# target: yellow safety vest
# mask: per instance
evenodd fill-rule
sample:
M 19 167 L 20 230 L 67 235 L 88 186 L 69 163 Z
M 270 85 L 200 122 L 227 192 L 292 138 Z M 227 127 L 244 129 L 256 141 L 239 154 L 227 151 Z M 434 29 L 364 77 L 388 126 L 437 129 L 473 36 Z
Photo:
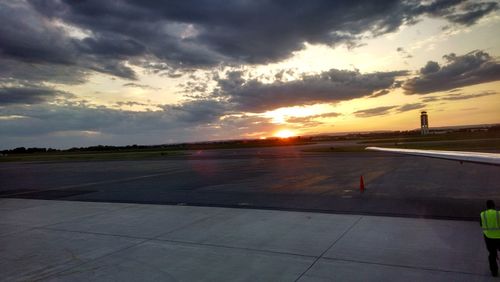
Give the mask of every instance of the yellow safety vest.
M 481 224 L 483 231 L 484 235 L 489 238 L 500 238 L 500 212 L 496 210 L 492 209 L 488 209 L 488 210 L 481 212 Z

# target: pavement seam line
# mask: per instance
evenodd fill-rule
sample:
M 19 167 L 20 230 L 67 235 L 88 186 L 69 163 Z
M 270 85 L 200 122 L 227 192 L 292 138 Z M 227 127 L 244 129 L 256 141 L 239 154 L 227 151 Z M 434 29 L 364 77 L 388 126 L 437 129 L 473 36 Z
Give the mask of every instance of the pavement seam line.
M 80 220 L 97 216 L 103 215 L 108 213 L 134 207 L 130 204 L 125 204 L 129 206 L 126 206 L 114 209 L 108 210 L 101 212 L 96 213 L 94 214 L 86 215 L 79 217 L 73 218 L 68 220 L 64 220 L 59 222 L 53 223 L 48 224 L 34 227 L 35 228 L 50 228 L 50 226 L 51 226 L 64 223 L 68 223 L 75 220 Z M 76 201 L 66 201 L 74 203 Z
M 145 243 L 151 241 L 155 240 L 156 238 L 169 233 L 169 232 L 161 234 L 155 237 L 146 239 L 126 247 L 111 252 L 90 260 L 73 266 L 49 275 L 41 277 L 35 280 L 35 281 L 39 281 L 52 277 L 57 277 L 58 275 L 84 265 L 89 264 L 95 261 L 97 261 L 117 253 L 123 251 L 136 247 Z M 190 224 L 192 224 L 196 222 L 204 220 L 217 214 L 221 212 L 219 212 L 214 214 L 195 221 Z M 175 229 L 171 231 L 178 230 L 179 229 Z M 181 227 L 184 228 L 185 226 Z
M 110 236 L 119 237 L 123 237 L 132 239 L 151 240 L 170 241 L 168 240 L 164 240 L 157 238 L 167 234 L 174 231 L 177 231 L 190 225 L 197 223 L 206 219 L 211 216 L 209 216 L 196 220 L 193 222 L 184 226 L 171 230 L 156 236 L 148 237 L 132 236 L 130 235 L 116 234 L 97 232 L 86 231 L 78 230 L 71 230 L 60 228 L 54 227 L 50 227 L 50 226 L 72 221 L 65 221 L 63 222 L 36 227 L 30 229 L 42 229 L 47 230 L 58 231 L 78 233 L 96 235 Z M 93 215 L 87 216 L 92 217 Z M 99 213 L 95 215 L 100 215 Z M 124 209 L 129 207 L 125 207 Z M 80 219 L 82 218 L 77 218 Z
M 328 248 L 319 255 L 316 259 L 305 271 L 301 273 L 297 279 L 294 281 L 296 282 L 300 280 L 303 276 L 306 273 L 321 259 L 326 252 L 327 252 L 340 240 L 356 225 L 360 222 L 359 221 L 365 216 L 360 216 L 355 222 L 351 224 L 349 228 L 342 233 Z
M 483 276 L 490 277 L 490 275 L 486 274 L 481 274 L 470 272 L 458 271 L 442 269 L 431 268 L 406 265 L 390 264 L 387 263 L 373 262 L 354 260 L 349 259 L 335 258 L 324 257 L 323 259 L 333 261 L 342 261 L 366 264 L 385 266 L 404 268 L 416 270 L 421 270 L 439 272 L 449 273 L 466 274 L 466 275 Z
M 58 228 L 44 227 L 36 227 L 33 229 L 40 229 L 52 231 L 57 231 L 75 233 L 104 236 L 116 237 L 120 237 L 132 239 L 145 240 L 150 240 L 154 238 L 148 237 L 142 237 L 126 235 L 117 234 L 113 234 L 96 232 L 85 231 L 75 230 L 62 229 Z
M 201 218 L 187 224 L 171 230 L 164 233 L 162 233 L 150 239 L 154 240 L 158 239 L 160 237 L 183 229 L 195 224 L 197 224 L 204 221 L 216 216 L 224 212 L 224 210 L 223 210 L 216 212 L 213 214 Z
M 269 250 L 252 248 L 244 247 L 240 247 L 225 245 L 217 244 L 201 243 L 169 239 L 158 238 L 169 233 L 164 233 L 160 235 L 153 237 L 143 237 L 127 235 L 106 233 L 76 230 L 72 230 L 43 226 L 45 227 L 34 227 L 28 230 L 39 229 L 54 231 L 68 232 L 95 235 L 115 237 L 120 237 L 133 239 L 144 240 L 151 240 L 163 242 L 179 243 L 183 244 L 192 245 L 198 245 L 210 247 L 216 247 L 232 249 L 253 251 L 258 252 L 275 254 L 288 255 L 310 258 L 317 258 L 313 255 L 306 255 L 297 253 L 285 252 Z M 178 231 L 178 229 L 167 232 Z M 179 228 L 181 229 L 187 226 L 185 226 Z
M 186 241 L 182 241 L 158 238 L 153 240 L 157 241 L 175 243 L 179 243 L 189 245 L 197 245 L 210 247 L 214 247 L 239 250 L 244 250 L 263 253 L 272 254 L 285 255 L 301 257 L 308 258 L 316 258 L 316 256 L 312 255 L 305 255 L 301 254 L 284 252 L 268 250 L 243 247 L 239 247 L 224 245 L 215 244 L 201 243 L 192 242 Z
M 80 263 L 65 269 L 63 269 L 55 273 L 40 277 L 34 280 L 35 281 L 39 281 L 53 277 L 55 277 L 59 276 L 59 274 L 69 271 L 76 268 L 90 263 L 99 260 L 103 258 L 114 254 L 131 248 L 135 247 L 144 243 L 151 240 L 152 239 L 147 239 L 141 241 L 119 249 L 103 255 L 89 260 L 85 262 Z
M 156 237 L 140 237 L 127 235 L 115 234 L 104 233 L 84 231 L 63 229 L 46 227 L 35 227 L 29 230 L 37 229 L 41 229 L 45 230 L 75 233 L 103 236 L 116 237 L 132 239 L 143 240 L 164 242 L 177 243 L 189 245 L 197 245 L 211 247 L 215 247 L 240 250 L 245 250 L 257 252 L 274 254 L 295 256 L 309 258 L 317 258 L 313 255 L 307 255 L 295 253 L 284 252 L 268 250 L 251 248 L 214 244 L 200 243 L 185 241 L 174 240 L 168 239 L 164 239 Z

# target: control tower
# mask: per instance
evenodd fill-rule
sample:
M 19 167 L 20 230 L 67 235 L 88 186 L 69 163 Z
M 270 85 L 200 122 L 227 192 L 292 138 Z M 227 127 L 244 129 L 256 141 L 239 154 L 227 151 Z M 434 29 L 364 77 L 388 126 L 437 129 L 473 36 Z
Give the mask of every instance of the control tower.
M 421 114 L 420 118 L 421 122 L 421 133 L 422 135 L 426 135 L 429 134 L 428 118 L 427 113 L 426 111 L 422 111 Z

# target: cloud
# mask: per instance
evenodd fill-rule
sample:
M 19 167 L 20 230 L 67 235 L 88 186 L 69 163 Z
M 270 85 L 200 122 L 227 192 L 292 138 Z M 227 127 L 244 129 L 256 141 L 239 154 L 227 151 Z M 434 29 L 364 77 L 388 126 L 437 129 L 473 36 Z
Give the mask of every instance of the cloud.
M 4 2 L 2 9 L 2 53 L 24 60 L 41 61 L 55 63 L 72 64 L 83 56 L 98 62 L 113 60 L 115 65 L 138 57 L 147 58 L 177 68 L 210 67 L 222 64 L 260 64 L 279 61 L 289 57 L 294 52 L 304 48 L 304 43 L 333 45 L 344 44 L 356 46 L 362 38 L 378 36 L 398 30 L 400 26 L 417 22 L 420 18 L 426 16 L 443 18 L 454 24 L 469 25 L 499 8 L 496 2 L 452 1 L 420 2 L 416 1 L 325 1 L 289 1 L 282 3 L 271 1 L 238 1 L 229 3 L 225 1 L 175 1 L 161 2 L 121 0 L 104 3 L 100 1 L 88 1 L 30 0 L 28 5 L 17 2 Z M 79 37 L 70 34 L 67 29 L 80 31 Z M 110 68 L 94 68 L 104 72 Z M 22 29 L 24 34 L 15 34 Z M 117 76 L 125 74 L 118 71 Z
M 413 24 L 424 16 L 444 18 L 455 24 L 470 25 L 499 7 L 496 2 L 452 1 L 420 2 L 404 1 L 356 1 L 316 1 L 312 2 L 292 1 L 282 4 L 273 1 L 243 2 L 184 1 L 157 3 L 121 0 L 104 3 L 97 1 L 76 2 L 53 0 L 33 0 L 29 1 L 3 1 L 0 6 L 0 74 L 3 79 L 74 84 L 84 82 L 91 72 L 99 72 L 126 79 L 134 80 L 138 78 L 132 66 L 136 65 L 175 78 L 196 68 L 210 68 L 222 65 L 261 64 L 280 61 L 291 56 L 294 52 L 305 48 L 305 43 L 316 44 L 357 46 L 363 38 L 374 37 L 397 30 L 402 24 Z
M 161 131 L 165 133 L 171 130 L 179 129 L 194 130 L 197 126 L 210 124 L 219 120 L 219 116 L 224 115 L 224 108 L 215 101 L 189 101 L 176 105 L 163 105 L 159 111 L 130 111 L 107 108 L 102 106 L 94 106 L 83 103 L 49 104 L 45 103 L 28 106 L 20 104 L 28 104 L 23 100 L 14 101 L 17 105 L 0 109 L 0 116 L 22 116 L 26 118 L 6 121 L 2 122 L 0 134 L 11 135 L 35 135 L 66 131 L 92 131 L 118 135 L 137 134 L 146 133 L 152 131 Z M 40 90 L 31 100 L 43 99 L 45 94 L 51 96 L 51 92 L 39 94 Z M 25 93 L 33 94 L 29 89 L 23 89 Z M 16 98 L 21 95 L 12 95 Z M 192 134 L 196 135 L 195 130 Z
M 0 86 L 0 106 L 3 106 L 11 104 L 36 104 L 41 103 L 54 98 L 64 96 L 67 98 L 73 96 L 72 94 L 47 87 L 43 86 L 29 86 L 25 87 L 21 86 L 17 87 L 4 87 Z
M 0 57 L 0 83 L 16 83 L 14 84 L 39 83 L 46 82 L 64 84 L 78 84 L 86 82 L 87 70 L 73 66 L 61 65 L 52 65 L 24 62 L 11 59 L 4 59 Z
M 214 101 L 187 101 L 174 106 L 170 105 L 163 105 L 160 110 L 152 111 L 134 111 L 114 109 L 94 106 L 84 103 L 51 104 L 47 103 L 37 104 L 28 106 L 19 104 L 4 108 L 0 108 L 0 117 L 2 125 L 0 129 L 0 148 L 11 148 L 21 146 L 55 146 L 59 147 L 76 146 L 85 146 L 101 144 L 123 145 L 134 144 L 156 144 L 228 139 L 264 136 L 276 129 L 277 125 L 272 123 L 270 118 L 252 115 L 226 113 L 224 106 Z
M 402 47 L 398 47 L 396 50 L 403 58 L 408 59 L 414 57 L 409 53 Z
M 82 53 L 105 56 L 107 57 L 122 58 L 126 59 L 130 56 L 135 56 L 143 54 L 145 51 L 145 46 L 138 42 L 125 36 L 122 36 L 118 34 L 108 33 L 110 34 L 104 33 L 98 35 L 98 37 L 87 37 L 81 40 L 75 42 Z
M 260 116 L 239 114 L 224 115 L 215 125 L 218 127 L 228 130 L 240 135 L 250 136 L 254 133 L 259 133 L 256 135 L 267 135 L 271 131 L 276 128 L 276 124 L 272 123 L 270 118 Z
M 0 52 L 3 57 L 15 58 L 22 61 L 36 63 L 70 64 L 77 59 L 77 54 L 73 48 L 71 41 L 64 35 L 64 31 L 60 28 L 51 24 L 35 11 L 21 2 L 2 1 L 0 4 L 0 17 L 1 21 L 0 28 Z
M 87 74 L 81 69 L 92 70 L 128 79 L 136 79 L 134 71 L 129 67 L 125 65 L 124 60 L 134 55 L 130 50 L 131 42 L 115 40 L 118 35 L 105 40 L 99 45 L 93 42 L 91 38 L 86 38 L 82 40 L 69 36 L 68 32 L 60 25 L 56 24 L 57 19 L 50 20 L 23 2 L 13 2 L 8 1 L 0 3 L 0 53 L 2 61 L 12 66 L 12 62 L 21 63 L 22 67 L 16 68 L 25 71 L 13 71 L 9 73 L 13 79 L 22 79 L 27 77 L 44 78 L 48 81 L 67 82 L 72 83 L 85 81 L 80 77 Z M 65 77 L 65 79 L 51 79 L 49 75 L 42 76 L 49 73 L 57 73 L 56 77 Z M 34 69 L 28 69 L 31 64 L 38 67 Z M 42 69 L 42 75 L 37 74 L 38 69 Z M 80 76 L 79 79 L 69 79 L 67 78 Z M 94 47 L 92 53 L 87 49 Z M 66 75 L 61 75 L 63 70 Z M 104 52 L 106 48 L 109 53 Z
M 120 102 L 116 102 L 115 105 L 120 106 L 130 106 L 128 107 L 137 106 L 152 106 L 149 104 L 133 101 L 118 101 Z
M 403 86 L 406 94 L 424 94 L 441 91 L 444 91 L 461 87 L 500 80 L 500 64 L 496 61 L 487 53 L 483 51 L 474 51 L 464 55 L 458 56 L 453 53 L 443 56 L 448 63 L 442 67 L 436 62 L 430 61 L 421 69 L 418 77 L 407 80 Z
M 286 119 L 286 122 L 291 123 L 304 123 L 314 121 L 315 119 L 322 118 L 326 118 L 337 117 L 341 115 L 340 113 L 330 112 L 332 113 L 327 113 L 323 114 L 313 115 L 302 117 L 290 117 Z
M 422 109 L 422 108 L 426 107 L 426 104 L 420 103 L 414 103 L 410 104 L 406 104 L 401 106 L 397 108 L 397 112 L 404 112 L 418 109 Z
M 469 26 L 477 22 L 481 18 L 485 15 L 493 11 L 498 10 L 499 6 L 498 2 L 466 2 L 463 6 L 463 10 L 454 12 L 444 17 L 451 22 L 467 26 Z
M 131 87 L 143 89 L 148 90 L 159 90 L 162 88 L 153 87 L 148 85 L 137 83 L 129 82 L 131 83 L 126 83 L 121 86 L 127 87 Z
M 271 110 L 282 107 L 288 107 L 298 105 L 308 105 L 318 103 L 331 103 L 363 97 L 392 86 L 397 76 L 405 75 L 407 71 L 381 72 L 362 74 L 358 71 L 340 70 L 333 69 L 314 75 L 304 75 L 297 80 L 289 81 L 281 81 L 277 80 L 271 83 L 264 83 L 255 78 L 247 79 L 243 78 L 243 72 L 235 71 L 227 73 L 227 77 L 218 80 L 218 87 L 214 93 L 215 96 L 224 98 L 233 105 L 234 109 L 241 111 L 256 112 L 261 112 Z
M 287 123 L 294 125 L 300 128 L 309 127 L 313 127 L 321 125 L 326 123 L 328 123 L 320 119 L 337 117 L 341 115 L 340 113 L 330 112 L 332 113 L 327 113 L 323 114 L 313 115 L 302 117 L 288 117 L 286 120 Z
M 463 100 L 476 98 L 498 94 L 498 92 L 492 91 L 484 91 L 482 92 L 473 94 L 455 93 L 444 95 L 427 97 L 423 97 L 422 100 L 424 102 L 445 101 L 450 101 Z
M 382 89 L 384 90 L 381 90 L 377 92 L 376 92 L 369 96 L 371 98 L 379 97 L 387 94 L 390 93 L 390 90 L 386 89 Z
M 420 73 L 423 75 L 431 74 L 439 71 L 440 69 L 440 67 L 438 63 L 433 61 L 428 61 L 428 63 L 422 69 L 421 67 Z
M 410 111 L 423 108 L 427 105 L 423 103 L 408 103 L 410 104 L 405 104 L 401 106 L 384 106 L 372 108 L 361 110 L 354 112 L 355 117 L 360 117 L 364 118 L 367 117 L 379 116 L 389 114 L 390 110 L 395 109 L 397 113 L 401 113 L 403 112 Z
M 397 106 L 381 106 L 383 107 L 378 107 L 362 110 L 361 110 L 354 112 L 355 116 L 364 118 L 365 117 L 369 117 L 383 115 L 387 114 L 389 111 L 390 110 L 396 107 Z
M 177 105 L 167 105 L 163 106 L 164 110 L 172 113 L 176 120 L 184 122 L 193 123 L 211 122 L 216 120 L 227 111 L 227 104 L 219 102 L 215 100 L 210 100 L 208 99 L 204 100 L 198 99 L 200 100 L 194 100 Z

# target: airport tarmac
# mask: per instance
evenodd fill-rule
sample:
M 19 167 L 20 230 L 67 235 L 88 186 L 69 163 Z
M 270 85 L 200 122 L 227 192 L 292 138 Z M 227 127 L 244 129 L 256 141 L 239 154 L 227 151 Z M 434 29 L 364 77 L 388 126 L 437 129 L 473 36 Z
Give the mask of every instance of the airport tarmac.
M 336 214 L 209 207 L 84 202 L 3 198 L 0 202 L 0 281 L 430 281 L 495 281 L 489 274 L 487 254 L 478 222 L 465 221 Z
M 500 176 L 498 167 L 427 158 L 376 152 L 316 153 L 303 152 L 304 146 L 288 146 L 284 147 L 196 151 L 189 156 L 171 157 L 160 160 L 11 163 L 0 163 L 0 197 L 134 203 L 142 203 L 234 207 L 341 213 L 476 220 L 478 214 L 483 208 L 486 199 L 500 200 L 499 190 Z M 359 187 L 361 174 L 364 178 L 366 190 L 360 194 Z

